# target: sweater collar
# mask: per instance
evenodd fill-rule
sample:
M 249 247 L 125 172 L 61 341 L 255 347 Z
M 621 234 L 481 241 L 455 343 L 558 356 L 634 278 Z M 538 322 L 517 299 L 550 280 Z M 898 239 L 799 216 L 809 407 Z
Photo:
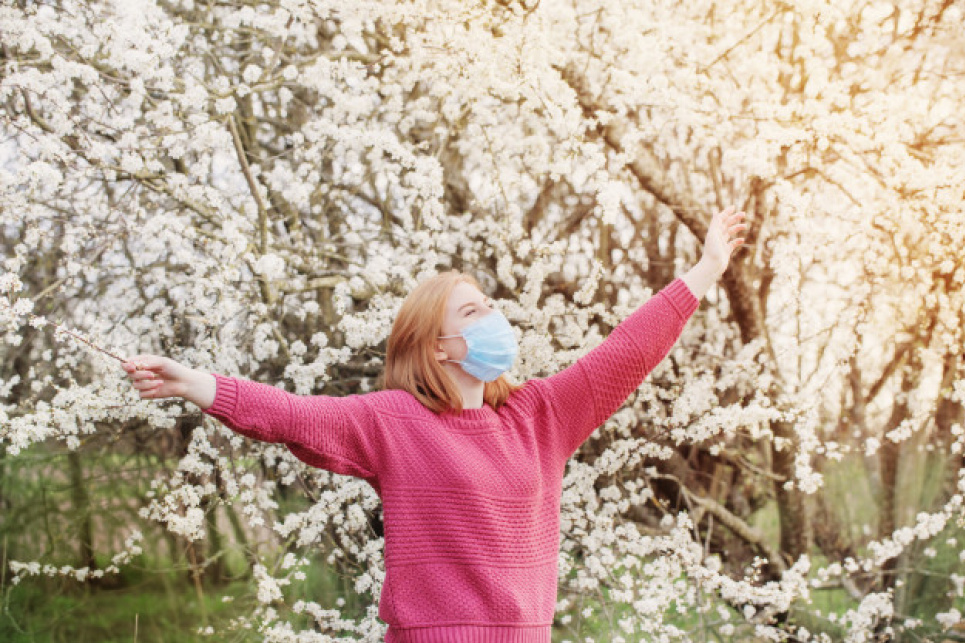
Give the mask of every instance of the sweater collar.
M 448 412 L 441 414 L 445 419 L 452 420 L 457 422 L 462 421 L 467 421 L 471 422 L 485 420 L 493 418 L 497 415 L 496 411 L 488 404 L 484 404 L 481 408 L 465 409 L 458 413 Z

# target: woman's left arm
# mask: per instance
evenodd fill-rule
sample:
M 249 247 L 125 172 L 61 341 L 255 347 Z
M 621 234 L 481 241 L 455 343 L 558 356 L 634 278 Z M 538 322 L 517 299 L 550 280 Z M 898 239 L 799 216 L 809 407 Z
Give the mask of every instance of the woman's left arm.
M 743 242 L 743 237 L 731 240 L 730 236 L 746 226 L 739 221 L 745 214 L 729 208 L 713 216 L 700 261 L 680 278 L 675 279 L 620 323 L 601 344 L 559 373 L 539 381 L 547 394 L 547 403 L 556 417 L 559 434 L 553 437 L 562 457 L 570 457 L 596 428 L 614 413 L 639 386 L 676 343 L 684 327 L 699 305 L 699 301 L 726 269 L 732 251 Z
M 733 206 L 714 214 L 708 229 L 701 258 L 693 268 L 681 277 L 698 300 L 702 298 L 710 288 L 726 270 L 732 252 L 744 243 L 744 237 L 731 238 L 738 230 L 747 229 L 747 224 L 741 222 L 745 212 L 736 212 Z

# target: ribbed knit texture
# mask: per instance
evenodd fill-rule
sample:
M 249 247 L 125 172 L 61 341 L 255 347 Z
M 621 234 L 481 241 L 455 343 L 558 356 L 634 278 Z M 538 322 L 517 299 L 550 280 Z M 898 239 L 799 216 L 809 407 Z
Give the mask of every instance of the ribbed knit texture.
M 390 390 L 343 397 L 295 395 L 265 384 L 215 374 L 217 385 L 215 403 L 205 411 L 237 432 L 254 439 L 285 444 L 295 456 L 314 466 L 368 480 L 383 501 L 386 573 L 379 604 L 379 617 L 388 624 L 387 643 L 550 643 L 557 592 L 560 502 L 565 464 L 591 433 L 619 408 L 674 345 L 699 302 L 679 277 L 622 321 L 601 344 L 556 375 L 528 380 L 496 413 L 490 406 L 437 415 L 404 390 Z

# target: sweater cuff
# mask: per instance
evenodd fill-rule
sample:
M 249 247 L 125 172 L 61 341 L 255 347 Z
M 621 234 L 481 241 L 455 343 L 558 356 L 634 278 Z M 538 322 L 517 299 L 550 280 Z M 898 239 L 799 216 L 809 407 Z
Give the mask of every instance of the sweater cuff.
M 699 301 L 682 279 L 677 277 L 659 293 L 665 295 L 682 320 L 686 320 L 690 318 L 699 306 Z
M 216 373 L 212 373 L 216 381 L 216 388 L 215 399 L 211 406 L 202 412 L 222 417 L 229 417 L 234 414 L 238 395 L 237 389 L 238 385 L 237 381 L 233 378 L 220 375 Z

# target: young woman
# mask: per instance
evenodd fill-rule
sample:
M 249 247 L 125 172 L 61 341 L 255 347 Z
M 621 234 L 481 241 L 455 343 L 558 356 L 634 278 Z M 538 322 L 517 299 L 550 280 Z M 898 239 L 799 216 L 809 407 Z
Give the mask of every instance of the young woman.
M 470 276 L 451 270 L 420 283 L 404 301 L 388 338 L 383 390 L 344 397 L 294 395 L 267 384 L 195 370 L 163 356 L 137 355 L 123 365 L 142 398 L 183 397 L 240 434 L 262 441 L 282 443 L 297 457 L 313 466 L 367 480 L 383 500 L 386 574 L 379 602 L 379 617 L 388 624 L 387 643 L 550 643 L 557 592 L 560 502 L 565 463 L 590 434 L 617 410 L 674 345 L 705 292 L 725 272 L 732 251 L 744 241 L 736 236 L 745 213 L 729 208 L 713 216 L 700 261 L 623 320 L 601 344 L 558 374 L 513 385 L 503 375 L 513 364 L 517 349 L 514 331 Z

